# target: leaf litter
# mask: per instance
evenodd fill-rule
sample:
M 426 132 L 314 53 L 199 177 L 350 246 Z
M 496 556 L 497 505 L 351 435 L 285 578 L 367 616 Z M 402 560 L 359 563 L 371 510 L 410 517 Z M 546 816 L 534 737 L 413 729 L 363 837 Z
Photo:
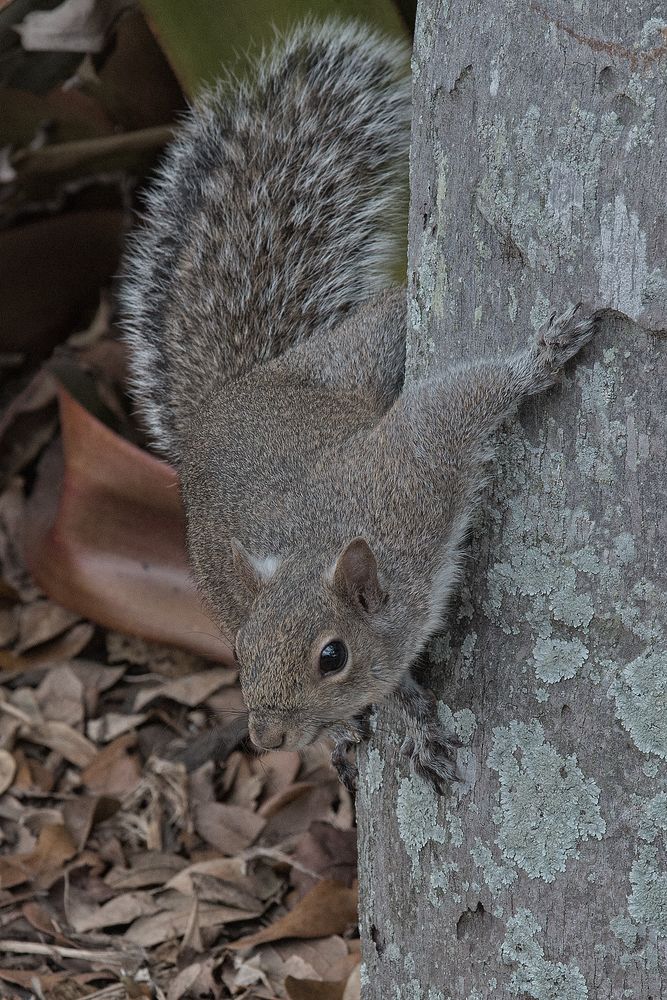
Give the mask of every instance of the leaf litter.
M 141 6 L 121 0 L 65 0 L 42 12 L 10 0 L 0 12 L 20 29 L 4 61 L 6 86 L 0 85 L 0 247 L 11 265 L 0 281 L 5 336 L 0 361 L 0 1000 L 276 1000 L 356 1000 L 359 996 L 359 941 L 356 926 L 356 843 L 353 802 L 332 771 L 324 748 L 256 756 L 248 742 L 245 712 L 231 648 L 199 606 L 189 575 L 175 472 L 151 455 L 126 393 L 126 355 L 116 327 L 111 285 L 140 187 L 185 106 L 185 97 L 164 50 L 157 2 L 147 20 Z

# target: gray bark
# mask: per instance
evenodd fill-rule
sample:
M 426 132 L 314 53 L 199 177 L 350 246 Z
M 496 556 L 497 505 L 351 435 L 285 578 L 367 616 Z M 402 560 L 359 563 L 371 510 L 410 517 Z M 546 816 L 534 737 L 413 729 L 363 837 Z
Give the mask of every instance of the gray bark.
M 455 360 L 517 345 L 554 310 L 580 299 L 607 311 L 600 333 L 556 390 L 531 402 L 499 442 L 494 483 L 476 523 L 462 597 L 453 610 L 450 632 L 430 644 L 430 682 L 441 700 L 442 717 L 467 743 L 459 756 L 467 780 L 440 801 L 401 759 L 399 717 L 391 705 L 378 713 L 375 739 L 360 754 L 359 828 L 364 997 L 386 1000 L 477 1000 L 515 996 L 540 1000 L 656 1000 L 667 997 L 667 583 L 666 408 L 667 251 L 666 203 L 667 181 L 667 11 L 648 1 L 452 3 L 422 0 L 418 14 L 414 61 L 415 99 L 411 179 L 409 318 L 411 378 Z

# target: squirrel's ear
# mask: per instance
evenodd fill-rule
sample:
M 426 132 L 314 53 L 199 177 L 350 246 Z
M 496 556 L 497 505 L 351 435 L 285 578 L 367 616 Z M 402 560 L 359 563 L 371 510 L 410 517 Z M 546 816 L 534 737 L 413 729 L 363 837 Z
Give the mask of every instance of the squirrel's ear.
M 379 583 L 376 558 L 367 541 L 361 536 L 349 542 L 336 561 L 333 573 L 333 586 L 336 591 L 367 611 L 376 611 L 383 605 L 386 596 Z
M 236 538 L 231 538 L 230 543 L 234 568 L 244 586 L 253 599 L 257 596 L 263 584 L 273 576 L 280 564 L 280 560 L 274 556 L 268 556 L 264 558 L 258 558 L 248 552 L 244 546 Z

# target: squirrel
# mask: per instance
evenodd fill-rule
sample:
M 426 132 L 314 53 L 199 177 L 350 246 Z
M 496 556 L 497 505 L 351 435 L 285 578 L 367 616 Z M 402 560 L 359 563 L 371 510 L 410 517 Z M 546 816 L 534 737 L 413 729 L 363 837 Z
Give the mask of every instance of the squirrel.
M 260 749 L 299 749 L 327 735 L 333 739 L 332 762 L 349 788 L 356 774 L 348 752 L 368 734 L 370 708 L 397 694 L 407 730 L 402 748 L 415 770 L 441 791 L 457 774 L 457 740 L 440 729 L 434 696 L 420 685 L 410 670 L 443 619 L 461 573 L 463 544 L 488 476 L 493 434 L 525 398 L 553 386 L 562 367 L 590 338 L 594 324 L 571 308 L 551 318 L 523 349 L 416 378 L 405 379 L 407 312 L 405 287 L 393 287 L 388 266 L 400 245 L 393 216 L 407 173 L 410 121 L 409 48 L 354 21 L 301 24 L 255 58 L 244 81 L 227 79 L 198 99 L 168 152 L 147 201 L 146 219 L 132 241 L 125 262 L 121 303 L 133 375 L 132 392 L 156 446 L 179 470 L 194 580 L 216 623 L 234 644 L 253 742 Z

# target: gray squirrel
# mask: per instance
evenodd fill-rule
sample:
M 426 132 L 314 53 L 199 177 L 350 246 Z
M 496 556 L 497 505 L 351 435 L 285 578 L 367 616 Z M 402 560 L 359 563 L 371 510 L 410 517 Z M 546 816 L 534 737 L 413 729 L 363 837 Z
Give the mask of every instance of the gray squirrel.
M 254 61 L 244 82 L 228 80 L 198 100 L 168 152 L 127 256 L 121 299 L 133 371 L 133 392 L 157 448 L 178 467 L 194 578 L 214 620 L 235 645 L 252 740 L 260 748 L 303 748 L 327 734 L 335 741 L 331 758 L 345 784 L 355 781 L 349 750 L 367 735 L 369 709 L 396 693 L 407 725 L 403 748 L 415 770 L 441 790 L 456 774 L 456 739 L 440 730 L 433 696 L 411 675 L 411 667 L 442 621 L 461 572 L 461 549 L 486 480 L 493 433 L 523 399 L 553 386 L 562 367 L 592 335 L 592 320 L 577 320 L 573 307 L 549 321 L 521 350 L 405 381 L 406 291 L 389 285 L 388 264 L 400 244 L 392 230 L 392 213 L 406 175 L 410 119 L 409 50 L 357 23 L 334 20 L 297 27 Z

